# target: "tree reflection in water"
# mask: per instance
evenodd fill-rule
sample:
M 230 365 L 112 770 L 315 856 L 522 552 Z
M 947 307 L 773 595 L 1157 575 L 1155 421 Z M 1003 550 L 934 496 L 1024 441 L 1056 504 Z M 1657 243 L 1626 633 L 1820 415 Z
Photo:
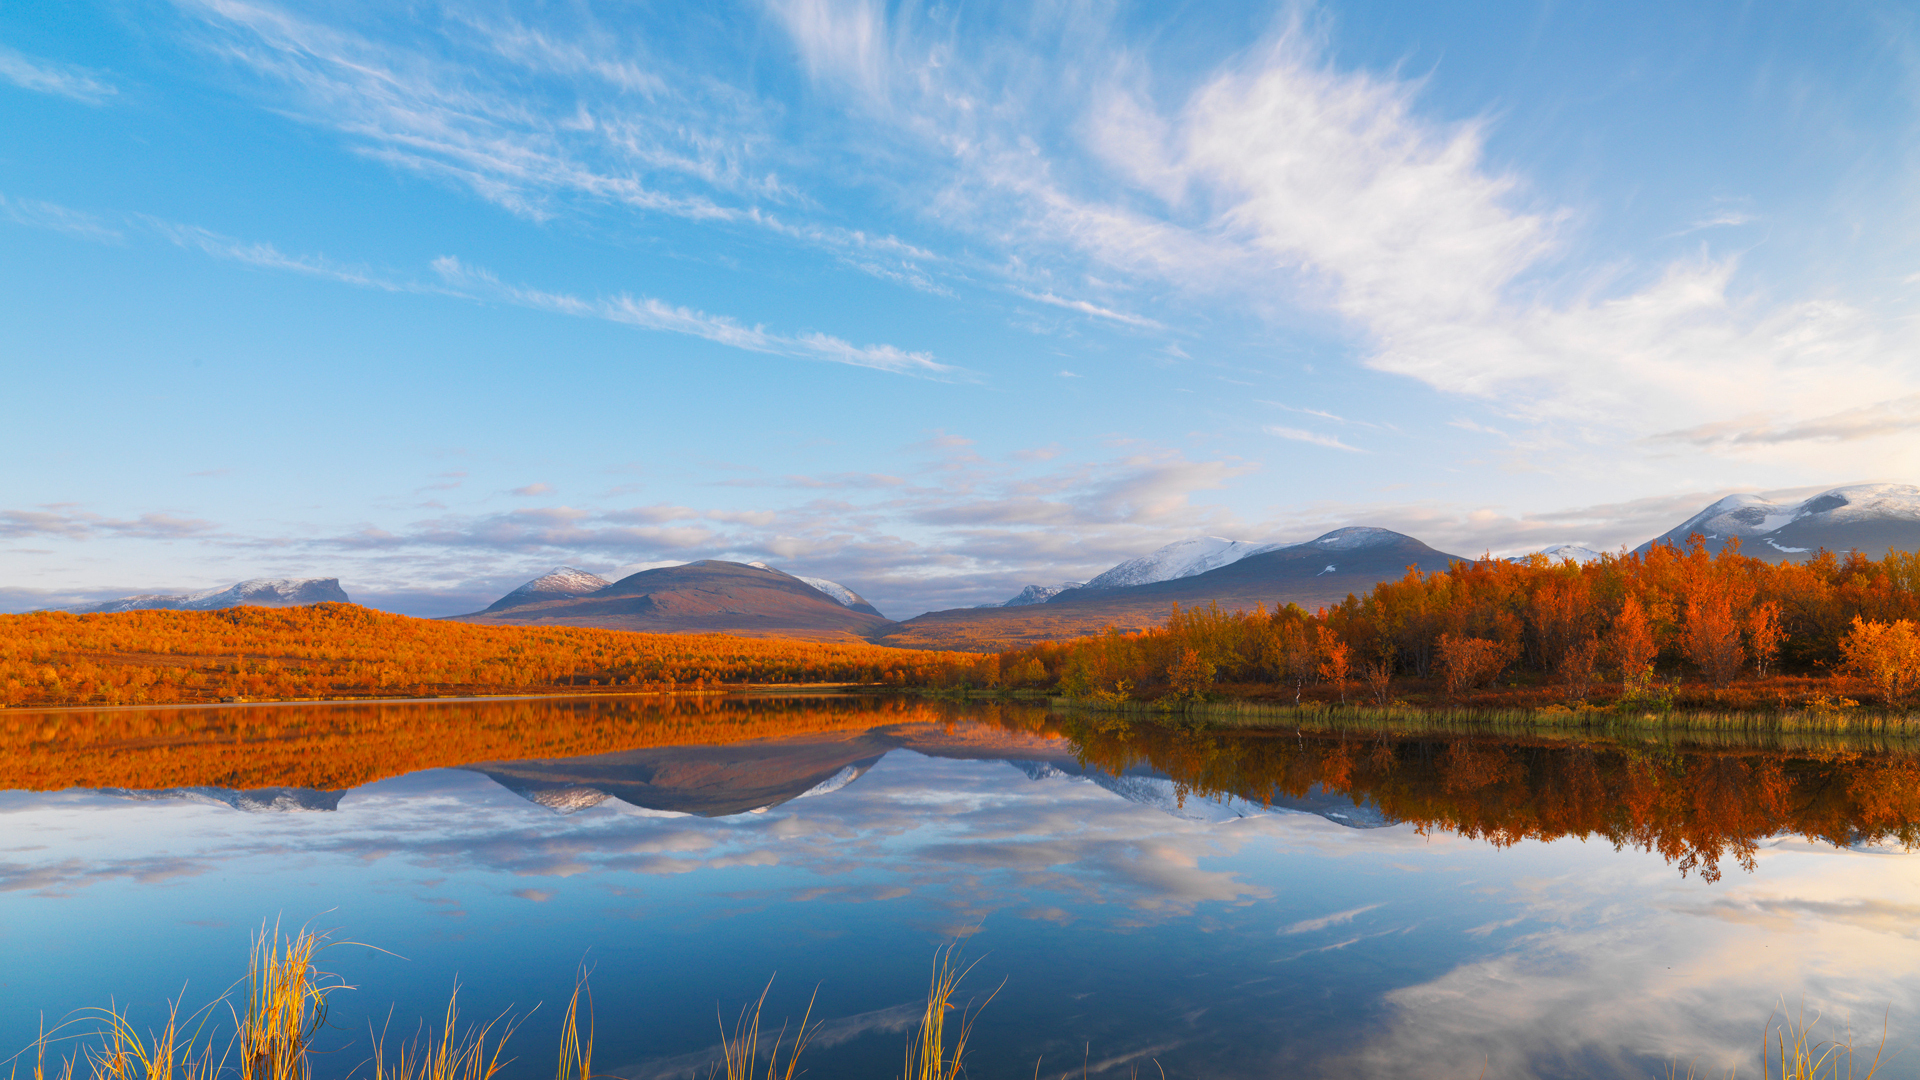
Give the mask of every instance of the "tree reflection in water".
M 1527 840 L 1592 837 L 1661 854 L 1682 872 L 1717 882 L 1726 859 L 1751 872 L 1758 842 L 1776 835 L 1793 834 L 1839 846 L 1878 842 L 1920 847 L 1920 755 L 1889 748 L 1804 745 L 1784 748 L 1557 740 L 1469 734 L 1402 736 L 1368 732 L 1195 731 L 1149 725 L 1106 725 L 1074 719 L 1065 726 L 1087 765 L 1117 774 L 1143 765 L 1167 774 L 1189 797 L 1231 796 L 1258 803 L 1321 792 L 1341 793 L 1422 830 L 1444 830 L 1505 847 Z

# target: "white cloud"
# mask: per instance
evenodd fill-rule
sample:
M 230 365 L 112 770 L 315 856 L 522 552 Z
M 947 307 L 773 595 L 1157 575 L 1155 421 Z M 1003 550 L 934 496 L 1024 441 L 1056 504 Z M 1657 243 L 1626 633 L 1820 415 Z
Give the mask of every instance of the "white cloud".
M 97 73 L 79 67 L 33 58 L 0 44 L 0 79 L 27 90 L 66 97 L 90 104 L 100 104 L 107 98 L 117 93 L 117 89 Z
M 1281 438 L 1354 453 L 1361 453 L 1365 451 L 1347 444 L 1334 436 L 1320 434 L 1297 428 L 1275 425 L 1269 425 L 1262 428 L 1268 434 Z
M 97 216 L 49 202 L 0 195 L 0 214 L 20 225 L 57 231 L 79 238 L 99 242 L 115 242 L 122 239 L 121 233 L 103 223 Z
M 964 374 L 957 368 L 937 362 L 928 352 L 904 350 L 889 344 L 858 345 L 818 331 L 786 336 L 731 319 L 649 297 L 622 295 L 607 299 L 587 300 L 571 295 L 506 284 L 486 270 L 465 265 L 453 256 L 442 256 L 432 266 L 449 287 L 522 306 L 579 317 L 595 318 L 654 330 L 685 334 L 748 351 L 828 361 L 899 373 L 948 378 Z

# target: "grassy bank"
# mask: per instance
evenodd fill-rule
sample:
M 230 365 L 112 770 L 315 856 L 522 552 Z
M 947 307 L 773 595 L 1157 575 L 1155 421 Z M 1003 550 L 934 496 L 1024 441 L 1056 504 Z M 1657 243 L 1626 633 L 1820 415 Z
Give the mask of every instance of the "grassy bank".
M 1564 733 L 1573 736 L 1721 736 L 1735 741 L 1774 740 L 1784 736 L 1837 736 L 1892 743 L 1920 743 L 1920 714 L 1863 707 L 1849 701 L 1767 710 L 1628 709 L 1553 705 L 1542 708 L 1336 704 L 1320 703 L 1295 704 L 1233 700 L 1172 702 L 1112 701 L 1054 698 L 1050 707 L 1057 712 L 1223 729 L 1302 728 L 1412 734 L 1426 732 L 1520 734 Z

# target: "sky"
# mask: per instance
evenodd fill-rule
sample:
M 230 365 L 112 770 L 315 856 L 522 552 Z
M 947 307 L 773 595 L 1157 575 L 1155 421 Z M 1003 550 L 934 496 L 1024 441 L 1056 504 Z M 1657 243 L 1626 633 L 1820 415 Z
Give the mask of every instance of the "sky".
M 560 563 L 611 575 L 702 558 L 752 560 L 848 584 L 891 616 L 1008 598 L 1026 584 L 1076 580 L 1186 536 L 1301 542 L 1346 524 L 1395 528 L 1457 555 L 1642 543 L 1730 491 L 1805 491 L 1920 475 L 1920 15 L 1908 3 L 1490 4 L 880 4 L 826 0 L 640 5 L 112 0 L 0 8 L 0 609 L 17 611 L 139 592 L 205 589 L 252 577 L 338 577 L 354 600 L 420 616 L 468 612 Z

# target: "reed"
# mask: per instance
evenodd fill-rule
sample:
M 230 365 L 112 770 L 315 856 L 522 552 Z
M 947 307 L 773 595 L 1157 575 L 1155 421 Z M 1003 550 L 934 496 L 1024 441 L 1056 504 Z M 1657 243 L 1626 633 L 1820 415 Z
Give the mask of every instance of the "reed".
M 947 1042 L 947 1013 L 956 1009 L 951 1000 L 978 961 L 961 966 L 954 956 L 955 944 L 950 944 L 935 956 L 925 1007 L 917 1033 L 907 1046 L 902 1073 L 904 1080 L 954 1080 L 961 1074 L 963 1056 L 979 1014 L 999 992 L 999 986 L 976 1007 L 970 1003 L 959 1010 L 959 1022 L 949 1049 Z
M 743 1006 L 731 1036 L 721 1024 L 722 1062 L 714 1066 L 708 1076 L 723 1075 L 726 1080 L 753 1080 L 760 1053 L 761 1019 L 765 1001 L 773 982 L 772 978 L 751 1006 Z M 780 1056 L 787 1028 L 784 1022 L 768 1053 L 764 1075 L 765 1080 L 790 1080 L 797 1075 L 799 1058 L 818 1030 L 818 1025 L 808 1026 L 815 998 L 811 998 L 793 1043 L 788 1047 L 785 1070 L 780 1069 Z
M 250 951 L 246 1010 L 238 1019 L 239 1080 L 309 1080 L 311 1072 L 309 1057 L 312 1040 L 326 1022 L 328 994 L 345 987 L 338 979 L 318 968 L 315 958 L 322 947 L 322 937 L 306 929 L 283 937 L 277 923 L 270 932 L 265 926 L 254 936 Z
M 492 1080 L 509 1061 L 502 1056 L 517 1024 L 512 1017 L 504 1015 L 477 1028 L 460 1026 L 457 984 L 449 999 L 442 1027 L 438 1035 L 428 1034 L 423 1045 L 418 1038 L 401 1048 L 396 1063 L 388 1064 L 383 1040 L 376 1044 L 372 1080 Z M 581 1051 L 575 1061 L 590 1061 L 591 1045 Z M 563 1049 L 562 1068 L 566 1067 L 567 1059 Z

